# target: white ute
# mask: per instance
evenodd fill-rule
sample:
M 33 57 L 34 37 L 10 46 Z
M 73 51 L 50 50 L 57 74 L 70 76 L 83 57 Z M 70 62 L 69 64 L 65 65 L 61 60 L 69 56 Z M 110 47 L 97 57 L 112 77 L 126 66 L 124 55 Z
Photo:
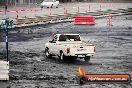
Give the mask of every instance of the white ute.
M 59 4 L 59 1 L 55 0 L 44 0 L 41 4 L 41 8 L 45 7 L 49 8 L 56 7 L 57 8 Z
M 54 35 L 54 36 L 53 40 L 48 42 L 48 43 L 45 44 L 45 54 L 46 58 L 52 58 L 53 55 L 54 57 L 54 55 L 59 57 L 60 60 L 66 60 L 70 59 L 75 60 L 78 58 L 84 58 L 85 61 L 89 61 L 91 56 L 93 56 L 95 53 L 95 46 L 93 44 L 87 43 L 82 41 L 79 34 L 58 34 Z M 68 58 L 69 57 L 71 58 Z

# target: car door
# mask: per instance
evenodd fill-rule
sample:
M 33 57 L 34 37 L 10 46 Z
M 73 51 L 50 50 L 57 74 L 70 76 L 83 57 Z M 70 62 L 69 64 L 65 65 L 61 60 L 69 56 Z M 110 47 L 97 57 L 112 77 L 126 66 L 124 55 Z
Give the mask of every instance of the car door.
M 57 36 L 56 34 L 51 42 L 50 48 L 50 52 L 53 54 L 56 54 L 56 46 Z

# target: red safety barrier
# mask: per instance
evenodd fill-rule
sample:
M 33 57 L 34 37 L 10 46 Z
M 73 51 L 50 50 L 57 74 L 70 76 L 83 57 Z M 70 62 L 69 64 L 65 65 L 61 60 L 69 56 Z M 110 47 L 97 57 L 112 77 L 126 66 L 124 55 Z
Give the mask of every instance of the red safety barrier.
M 17 9 L 16 11 L 17 15 L 16 19 L 18 19 L 19 15 L 18 16 L 19 11 Z
M 16 19 L 20 18 L 19 17 L 19 13 L 29 12 L 33 12 L 34 16 L 36 16 L 36 12 L 38 11 L 36 8 L 32 10 L 23 10 L 25 9 L 21 10 L 7 10 L 6 12 L 12 13 L 16 13 Z M 5 11 L 4 10 L 2 11 L 1 9 L 0 13 L 4 13 Z
M 75 16 L 74 19 L 74 24 L 77 25 L 84 24 L 91 25 L 95 25 L 95 17 L 93 16 Z
M 64 14 L 68 14 L 67 10 L 69 9 L 65 7 L 64 10 Z
M 37 10 L 8 10 L 5 12 L 17 12 L 15 11 L 24 12 L 28 12 L 39 11 Z M 0 12 L 2 13 L 6 11 L 2 10 Z
M 100 4 L 100 12 L 102 7 Z
M 112 26 L 112 14 L 109 13 L 108 15 L 108 19 L 107 24 L 108 26 Z
M 89 4 L 89 12 L 91 7 Z
M 6 12 L 17 12 L 15 10 L 9 11 L 7 10 Z M 0 13 L 4 13 L 5 11 L 3 10 L 1 10 Z
M 50 10 L 49 15 L 52 15 L 52 12 L 50 7 Z
M 80 11 L 80 7 L 78 5 L 77 13 L 81 12 Z

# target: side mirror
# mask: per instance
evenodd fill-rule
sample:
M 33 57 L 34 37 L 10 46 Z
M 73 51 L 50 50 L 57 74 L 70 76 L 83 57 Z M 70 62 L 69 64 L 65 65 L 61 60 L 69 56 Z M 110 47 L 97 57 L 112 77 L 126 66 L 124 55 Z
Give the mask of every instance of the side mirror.
M 56 43 L 56 41 L 48 41 L 51 43 Z

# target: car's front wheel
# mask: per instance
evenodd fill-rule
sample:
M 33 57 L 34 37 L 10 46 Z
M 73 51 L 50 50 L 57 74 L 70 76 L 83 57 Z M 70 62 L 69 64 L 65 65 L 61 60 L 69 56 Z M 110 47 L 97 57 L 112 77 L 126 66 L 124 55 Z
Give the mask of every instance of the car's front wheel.
M 88 62 L 90 61 L 90 56 L 87 56 L 83 59 Z
M 53 8 L 53 4 L 52 3 L 51 8 Z
M 46 58 L 52 58 L 52 54 L 49 53 L 49 49 L 47 47 L 45 50 L 45 54 Z

